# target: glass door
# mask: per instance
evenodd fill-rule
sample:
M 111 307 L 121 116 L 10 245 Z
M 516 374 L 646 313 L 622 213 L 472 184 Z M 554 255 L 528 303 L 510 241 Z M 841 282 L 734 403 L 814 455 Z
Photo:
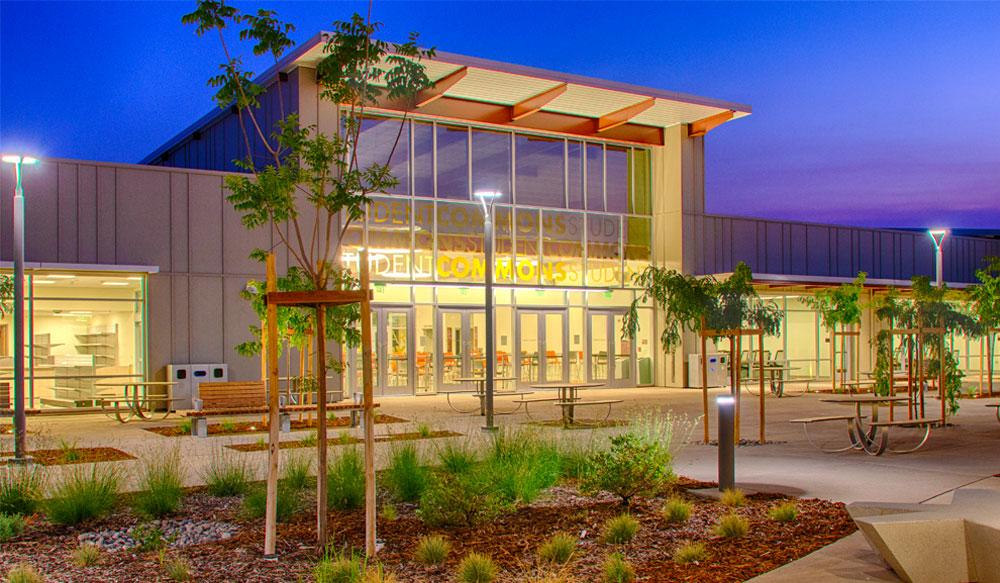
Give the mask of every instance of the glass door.
M 457 379 L 483 375 L 485 367 L 485 312 L 465 309 L 440 309 L 439 314 L 440 329 L 438 352 L 438 390 L 458 390 L 472 388 L 468 383 L 462 382 Z
M 568 375 L 568 356 L 566 350 L 568 343 L 565 311 L 537 310 L 519 310 L 517 320 L 518 348 L 517 346 L 518 383 L 522 386 L 538 383 L 565 381 Z
M 588 381 L 605 383 L 608 387 L 618 387 L 635 386 L 635 363 L 634 346 L 630 339 L 621 339 L 621 329 L 625 316 L 624 312 L 592 311 L 588 315 L 588 354 L 589 360 Z
M 414 362 L 411 357 L 414 338 L 412 308 L 374 307 L 371 314 L 372 326 L 373 389 L 376 395 L 408 395 L 414 393 Z M 353 391 L 361 391 L 363 384 L 363 376 L 360 351 L 351 350 L 351 360 L 353 367 Z

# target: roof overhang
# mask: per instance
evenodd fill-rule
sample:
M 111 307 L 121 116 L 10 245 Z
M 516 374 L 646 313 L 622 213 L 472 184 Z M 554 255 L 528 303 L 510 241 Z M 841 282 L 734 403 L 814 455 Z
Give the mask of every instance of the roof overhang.
M 681 93 L 438 51 L 433 59 L 423 61 L 428 77 L 436 83 L 409 104 L 379 103 L 379 109 L 480 124 L 650 145 L 663 145 L 665 128 L 687 124 L 689 137 L 699 137 L 725 122 L 749 115 L 753 110 L 747 105 Z M 320 33 L 294 48 L 278 63 L 254 78 L 256 82 L 268 86 L 281 73 L 287 73 L 299 67 L 314 68 L 324 55 L 322 48 L 329 33 Z M 151 163 L 194 132 L 211 124 L 229 111 L 216 109 L 203 117 L 139 162 Z
M 813 290 L 836 287 L 846 283 L 852 283 L 855 279 L 850 277 L 767 274 L 754 273 L 752 283 L 759 291 L 793 292 L 809 292 Z M 884 292 L 894 288 L 903 292 L 912 288 L 912 282 L 908 280 L 869 278 L 864 283 L 865 289 L 877 292 Z M 955 282 L 947 284 L 948 288 L 953 290 L 966 288 L 971 284 Z M 725 278 L 732 274 L 717 274 L 716 277 Z

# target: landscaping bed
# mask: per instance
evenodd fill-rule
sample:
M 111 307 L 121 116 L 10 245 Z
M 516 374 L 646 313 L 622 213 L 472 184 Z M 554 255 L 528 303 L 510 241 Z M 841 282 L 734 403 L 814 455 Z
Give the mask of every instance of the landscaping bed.
M 268 424 L 257 421 L 224 421 L 222 422 L 208 424 L 207 428 L 209 436 L 218 436 L 263 433 L 268 431 Z M 151 427 L 144 427 L 145 430 L 165 437 L 182 437 L 191 435 L 190 425 L 179 424 L 171 426 Z M 386 414 L 376 414 L 375 424 L 384 424 L 405 423 L 410 420 Z M 315 428 L 317 424 L 316 420 L 291 420 L 291 431 L 297 431 Z M 351 423 L 349 417 L 336 417 L 328 420 L 328 427 L 336 429 L 350 427 Z
M 375 442 L 406 441 L 462 436 L 457 432 L 444 430 L 434 430 L 422 432 L 408 432 L 375 436 Z M 225 446 L 230 449 L 242 452 L 266 451 L 268 447 L 266 441 L 247 444 L 233 444 Z M 280 441 L 280 449 L 312 448 L 316 446 L 315 439 L 301 439 L 297 440 Z M 328 445 L 350 445 L 362 443 L 363 439 L 347 434 L 328 439 Z
M 782 497 L 766 495 L 751 496 L 737 512 L 748 519 L 751 528 L 746 536 L 733 541 L 710 534 L 711 526 L 727 509 L 715 502 L 693 498 L 691 517 L 684 525 L 670 525 L 657 513 L 663 498 L 644 499 L 632 505 L 631 513 L 641 524 L 635 539 L 627 545 L 611 545 L 599 541 L 602 522 L 623 510 L 611 496 L 582 497 L 573 485 L 556 487 L 539 500 L 488 523 L 471 527 L 430 528 L 417 517 L 412 507 L 400 506 L 396 520 L 379 520 L 379 538 L 385 542 L 379 560 L 401 581 L 426 583 L 450 580 L 461 557 L 473 550 L 491 555 L 500 569 L 499 582 L 524 581 L 533 570 L 536 547 L 556 532 L 567 532 L 581 538 L 574 558 L 565 569 L 566 581 L 600 581 L 601 563 L 608 554 L 619 549 L 635 567 L 638 581 L 674 581 L 706 583 L 743 581 L 797 559 L 856 530 L 842 504 L 818 500 L 796 500 L 800 516 L 791 524 L 772 521 L 766 512 Z M 263 521 L 243 518 L 237 498 L 211 498 L 200 487 L 188 495 L 176 519 L 210 519 L 241 527 L 230 539 L 172 550 L 169 555 L 183 557 L 189 564 L 193 581 L 244 581 L 251 582 L 309 580 L 317 558 L 311 496 L 302 502 L 304 510 L 279 527 L 279 562 L 262 561 Z M 6 544 L 0 552 L 0 573 L 22 562 L 32 563 L 52 582 L 90 581 L 121 582 L 163 580 L 158 552 L 131 550 L 103 553 L 99 564 L 87 568 L 74 565 L 70 556 L 84 532 L 132 528 L 140 521 L 130 511 L 122 511 L 102 521 L 68 529 L 34 519 L 20 539 Z M 363 547 L 363 511 L 329 512 L 331 540 L 336 546 Z M 438 567 L 426 567 L 412 560 L 413 549 L 421 535 L 443 533 L 453 545 L 448 560 Z M 685 539 L 704 541 L 709 558 L 698 564 L 677 565 L 670 556 Z M 681 481 L 680 486 L 704 487 L 710 484 Z
M 93 463 L 100 462 L 125 461 L 135 459 L 135 457 L 119 449 L 106 447 L 76 447 L 69 449 L 65 448 L 53 449 L 32 450 L 28 454 L 36 463 L 46 466 Z

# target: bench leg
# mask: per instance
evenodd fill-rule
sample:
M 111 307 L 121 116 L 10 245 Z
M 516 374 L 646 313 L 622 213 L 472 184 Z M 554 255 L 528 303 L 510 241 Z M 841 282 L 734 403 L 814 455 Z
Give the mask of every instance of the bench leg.
M 929 438 L 931 427 L 930 425 L 924 425 L 924 432 L 919 442 L 914 446 L 910 448 L 904 449 L 897 449 L 887 448 L 889 452 L 901 454 L 910 453 L 915 451 L 923 447 Z
M 191 430 L 194 437 L 205 438 L 208 436 L 207 423 L 207 418 L 201 417 L 192 418 Z
M 289 433 L 291 430 L 291 416 L 288 412 L 279 413 L 279 432 L 285 433 Z

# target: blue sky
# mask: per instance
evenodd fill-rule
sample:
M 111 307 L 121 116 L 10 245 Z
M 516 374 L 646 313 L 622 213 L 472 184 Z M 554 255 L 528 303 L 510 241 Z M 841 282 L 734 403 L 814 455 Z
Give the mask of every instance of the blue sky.
M 709 96 L 753 105 L 755 114 L 712 131 L 705 147 L 709 212 L 852 224 L 1000 228 L 1000 4 L 905 3 L 841 4 L 558 2 L 554 3 L 376 2 L 375 18 L 386 23 L 383 39 L 403 39 L 411 29 L 442 50 Z M 217 41 L 198 37 L 178 21 L 194 2 L 18 2 L 0 1 L 0 148 L 32 150 L 48 156 L 134 162 L 211 109 L 211 90 L 204 84 L 221 59 Z M 235 2 L 241 9 L 273 8 L 297 26 L 299 41 L 368 5 L 356 2 Z

